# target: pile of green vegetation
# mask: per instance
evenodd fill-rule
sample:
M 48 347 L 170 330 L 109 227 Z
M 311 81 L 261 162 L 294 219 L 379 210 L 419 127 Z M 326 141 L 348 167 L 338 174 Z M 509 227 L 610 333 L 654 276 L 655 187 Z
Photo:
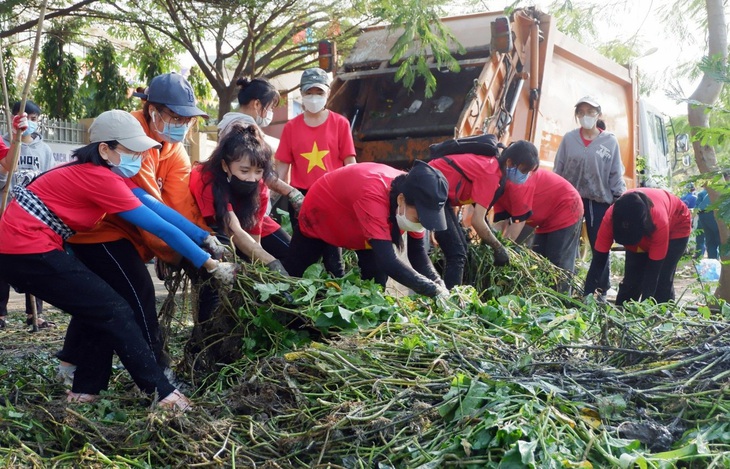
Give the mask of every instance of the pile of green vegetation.
M 146 408 L 124 371 L 115 373 L 112 389 L 96 404 L 68 405 L 60 399 L 63 387 L 52 380 L 54 365 L 50 348 L 41 342 L 27 346 L 4 341 L 0 377 L 6 398 L 0 410 L 0 463 L 12 467 L 76 466 L 81 467 L 329 467 L 334 468 L 549 467 L 729 467 L 730 415 L 727 404 L 730 349 L 726 336 L 728 309 L 688 311 L 679 306 L 637 302 L 622 309 L 589 301 L 589 305 L 550 290 L 556 275 L 550 264 L 527 251 L 512 251 L 512 264 L 500 270 L 484 267 L 492 293 L 465 287 L 456 289 L 448 301 L 439 302 L 421 297 L 392 297 L 354 275 L 334 281 L 315 268 L 303 279 L 286 279 L 257 268 L 239 277 L 237 286 L 225 293 L 215 321 L 221 324 L 219 335 L 190 345 L 190 323 L 178 319 L 171 343 L 187 355 L 178 372 L 190 382 L 195 409 L 182 415 Z

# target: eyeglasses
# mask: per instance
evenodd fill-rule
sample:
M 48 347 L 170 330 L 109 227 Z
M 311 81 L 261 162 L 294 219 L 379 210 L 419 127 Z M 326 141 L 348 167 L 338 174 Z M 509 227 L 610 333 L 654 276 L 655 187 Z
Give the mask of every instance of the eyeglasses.
M 577 111 L 576 114 L 579 117 L 589 116 L 590 117 L 594 117 L 598 116 L 598 112 L 595 110 L 591 110 L 587 111 Z
M 167 118 L 167 122 L 176 127 L 182 127 L 191 123 L 196 117 L 189 117 L 181 116 L 177 115 L 166 109 L 161 109 L 159 112 Z

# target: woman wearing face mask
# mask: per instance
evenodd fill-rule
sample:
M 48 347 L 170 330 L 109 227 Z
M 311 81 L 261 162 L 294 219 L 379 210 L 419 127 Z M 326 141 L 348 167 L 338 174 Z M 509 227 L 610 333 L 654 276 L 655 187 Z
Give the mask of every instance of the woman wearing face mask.
M 284 127 L 279 146 L 275 153 L 277 171 L 279 178 L 305 194 L 315 181 L 327 173 L 344 166 L 356 163 L 355 150 L 349 123 L 345 117 L 325 108 L 329 90 L 329 79 L 325 71 L 319 68 L 311 68 L 303 72 L 300 82 L 304 112 L 287 123 Z M 344 268 L 342 264 L 341 251 L 335 247 L 327 247 L 323 258 L 326 269 L 334 276 L 344 276 Z M 290 209 L 293 232 L 298 230 L 297 212 Z
M 500 266 L 509 263 L 509 257 L 506 250 L 495 236 L 486 217 L 489 210 L 504 191 L 505 182 L 509 180 L 515 184 L 523 184 L 539 164 L 538 151 L 532 143 L 525 141 L 518 141 L 509 146 L 498 158 L 473 154 L 463 154 L 449 155 L 431 160 L 429 164 L 443 173 L 449 184 L 449 203 L 452 208 L 474 203 L 474 212 L 472 218 L 472 226 L 479 237 L 494 250 L 494 263 Z M 447 229 L 435 232 L 435 237 L 445 256 L 444 282 L 448 288 L 461 284 L 468 251 L 468 242 L 453 210 L 447 210 Z
M 205 224 L 189 189 L 190 161 L 182 141 L 196 116 L 208 117 L 196 105 L 192 87 L 181 75 L 170 73 L 155 77 L 148 88 L 143 109 L 131 113 L 141 125 L 146 135 L 159 143 L 158 147 L 147 150 L 139 168 L 124 174 L 153 200 L 174 210 L 206 231 L 211 231 Z M 76 234 L 67 243 L 76 255 L 93 271 L 108 283 L 132 305 L 138 320 L 161 365 L 165 367 L 169 366 L 169 359 L 163 348 L 162 336 L 158 323 L 154 285 L 145 264 L 155 256 L 167 262 L 179 264 L 183 256 L 160 239 L 114 215 L 106 217 L 90 231 Z M 219 257 L 225 250 L 214 236 L 207 236 L 205 247 Z M 57 355 L 62 361 L 60 374 L 69 374 L 65 362 L 75 363 L 74 355 L 65 348 Z
M 612 133 L 598 128 L 597 123 L 602 116 L 601 107 L 595 98 L 587 96 L 578 101 L 575 106 L 575 117 L 581 126 L 569 132 L 563 137 L 555 157 L 553 171 L 570 182 L 580 194 L 584 205 L 584 214 L 589 242 L 594 254 L 594 249 L 599 228 L 604 215 L 612 203 L 620 197 L 626 189 L 623 177 L 624 171 L 618 141 Z M 609 266 L 606 262 L 604 270 L 600 275 L 598 286 L 604 296 L 609 288 Z
M 278 103 L 280 99 L 279 93 L 271 83 L 263 78 L 255 78 L 251 80 L 245 77 L 238 80 L 237 84 L 240 88 L 238 95 L 239 108 L 237 112 L 230 112 L 225 114 L 218 125 L 220 141 L 225 137 L 234 124 L 245 126 L 257 126 L 261 128 L 267 127 L 273 119 L 273 109 Z M 279 260 L 283 260 L 287 255 L 290 241 L 290 236 L 267 213 L 264 217 L 260 235 L 260 243 L 263 248 Z M 267 176 L 265 181 L 268 188 L 288 198 L 290 206 L 298 210 L 303 199 L 302 193 L 280 179 L 275 172 L 271 171 Z M 279 140 L 262 133 L 264 140 L 271 148 L 274 153 L 279 146 Z M 267 200 L 269 195 L 267 190 Z
M 250 259 L 261 261 L 270 269 L 287 275 L 286 270 L 278 260 L 259 245 L 268 201 L 268 189 L 264 181 L 273 173 L 270 148 L 264 141 L 263 136 L 257 126 L 244 126 L 233 124 L 211 155 L 209 159 L 193 168 L 190 180 L 190 189 L 206 221 L 227 245 L 231 239 L 238 250 Z M 217 292 L 204 288 L 200 294 L 199 323 L 209 319 L 216 304 Z
M 0 222 L 0 277 L 22 291 L 30 293 L 72 315 L 67 334 L 67 345 L 76 366 L 73 387 L 68 396 L 68 401 L 91 402 L 107 387 L 111 374 L 112 356 L 115 351 L 140 389 L 150 395 L 157 393 L 162 407 L 185 409 L 190 403 L 166 378 L 146 337 L 136 322 L 133 307 L 102 275 L 98 275 L 76 257 L 65 253 L 63 243 L 77 231 L 88 230 L 106 214 L 114 214 L 129 223 L 162 238 L 195 265 L 216 273 L 220 280 L 232 283 L 235 273 L 234 265 L 220 263 L 198 247 L 208 235 L 165 207 L 147 200 L 146 194 L 126 178 L 139 168 L 143 153 L 159 144 L 146 136 L 140 124 L 128 112 L 116 110 L 102 113 L 89 128 L 90 144 L 75 151 L 76 161 L 55 168 L 38 177 L 26 187 L 16 186 L 13 199 Z
M 531 247 L 535 252 L 547 258 L 555 265 L 572 274 L 574 273 L 576 255 L 579 243 L 583 216 L 583 206 L 580 196 L 573 186 L 559 175 L 544 169 L 537 169 L 524 184 L 519 185 L 507 180 L 504 193 L 494 205 L 494 222 L 508 220 L 509 224 L 505 229 L 504 234 L 511 239 L 516 239 L 525 225 L 536 229 Z M 565 283 L 553 286 L 559 291 L 569 293 L 569 284 Z
M 300 230 L 294 233 L 289 257 L 285 265 L 292 275 L 299 276 L 322 256 L 325 246 L 330 245 L 356 250 L 363 279 L 373 279 L 384 286 L 389 277 L 420 294 L 434 296 L 448 293 L 429 259 L 424 242 L 424 229 L 441 230 L 446 226 L 444 210 L 448 190 L 446 181 L 442 174 L 421 161 L 417 161 L 409 174 L 379 163 L 365 163 L 349 166 L 325 175 L 314 183 L 304 201 L 300 214 Z M 394 247 L 403 248 L 403 231 L 407 231 L 407 252 L 411 267 L 398 260 Z

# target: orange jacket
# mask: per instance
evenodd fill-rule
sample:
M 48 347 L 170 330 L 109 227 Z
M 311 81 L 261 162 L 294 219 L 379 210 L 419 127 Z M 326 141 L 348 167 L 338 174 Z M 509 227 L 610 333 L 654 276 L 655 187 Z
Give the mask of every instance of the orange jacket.
M 147 150 L 139 173 L 130 179 L 148 193 L 178 212 L 203 229 L 210 231 L 203 218 L 189 189 L 189 179 L 191 168 L 190 160 L 183 144 L 162 142 L 162 148 Z M 156 256 L 167 262 L 177 264 L 180 260 L 180 256 L 159 238 L 123 220 L 116 215 L 107 215 L 92 231 L 79 233 L 69 239 L 69 243 L 88 244 L 113 241 L 126 238 L 134 244 L 143 260 L 147 261 Z M 141 110 L 131 112 L 142 125 L 148 136 L 154 138 Z

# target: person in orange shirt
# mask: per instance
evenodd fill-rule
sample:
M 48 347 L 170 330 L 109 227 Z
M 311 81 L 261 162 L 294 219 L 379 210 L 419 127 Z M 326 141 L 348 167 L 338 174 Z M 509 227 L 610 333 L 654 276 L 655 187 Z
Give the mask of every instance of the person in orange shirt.
M 148 150 L 138 173 L 130 178 L 134 184 L 159 201 L 176 211 L 206 231 L 211 232 L 205 224 L 189 189 L 191 163 L 183 142 L 192 124 L 200 117 L 207 118 L 206 113 L 197 107 L 192 86 L 179 74 L 169 73 L 155 77 L 145 92 L 134 94 L 145 101 L 142 109 L 131 113 L 140 123 L 146 135 L 159 143 L 161 148 Z M 101 277 L 128 302 L 134 311 L 136 319 L 151 346 L 160 365 L 167 368 L 171 362 L 165 351 L 157 316 L 154 285 L 145 264 L 155 256 L 167 262 L 178 264 L 182 258 L 160 239 L 143 232 L 120 218 L 112 215 L 107 217 L 90 232 L 76 234 L 67 241 L 73 252 L 88 268 Z M 61 361 L 60 375 L 67 375 L 74 369 L 68 365 L 76 362 L 73 344 L 84 339 L 67 334 L 63 350 L 56 355 Z M 203 246 L 219 258 L 225 250 L 214 236 L 209 236 Z

